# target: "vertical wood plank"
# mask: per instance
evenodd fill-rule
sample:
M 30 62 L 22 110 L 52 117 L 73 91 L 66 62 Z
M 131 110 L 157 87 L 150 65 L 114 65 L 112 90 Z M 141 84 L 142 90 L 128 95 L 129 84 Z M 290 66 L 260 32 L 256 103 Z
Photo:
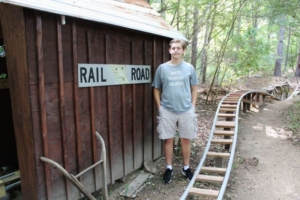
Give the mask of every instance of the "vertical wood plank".
M 152 125 L 153 129 L 152 134 L 152 160 L 156 159 L 155 158 L 155 149 L 156 145 L 155 140 L 156 133 L 157 119 L 156 120 L 157 113 L 156 104 L 153 98 L 152 102 L 153 101 L 152 105 L 154 106 L 152 108 L 153 112 L 153 116 Z M 153 53 L 152 62 L 152 69 L 151 67 L 152 73 L 152 80 L 154 79 L 156 68 L 156 38 L 157 37 L 153 36 L 153 45 L 152 49 Z
M 60 108 L 60 115 L 61 127 L 63 156 L 64 167 L 68 173 L 70 169 L 68 161 L 67 139 L 66 131 L 65 112 L 65 101 L 64 82 L 63 61 L 62 39 L 62 29 L 60 21 L 60 18 L 57 18 L 57 38 L 58 54 L 58 58 L 59 78 L 59 88 Z M 67 180 L 65 180 L 65 185 L 67 193 L 67 199 L 71 199 L 71 193 L 70 182 Z
M 133 133 L 132 137 L 133 143 L 133 168 L 136 169 L 136 136 L 137 138 L 136 133 L 136 100 L 136 84 L 133 84 L 132 88 L 133 88 L 132 98 L 133 102 L 132 120 L 133 122 Z M 134 56 L 134 42 L 131 42 L 131 51 L 130 49 L 131 64 L 133 64 Z
M 146 118 L 145 116 L 148 111 L 149 108 L 148 107 L 146 104 L 146 96 L 147 98 L 146 89 L 146 84 L 143 84 L 143 103 L 142 101 L 143 107 L 142 124 L 142 133 L 143 133 L 142 137 L 143 145 L 142 150 L 143 150 L 142 154 L 142 158 L 143 162 L 146 160 L 146 156 L 145 154 L 147 150 L 145 148 L 147 147 L 146 143 L 147 144 L 146 138 L 147 138 L 145 134 L 147 133 L 146 129 Z M 146 41 L 143 41 L 143 56 L 142 61 L 144 66 L 146 63 Z
M 108 142 L 110 167 L 110 176 L 112 185 L 114 183 L 113 170 L 112 168 L 113 164 L 113 148 L 112 146 L 113 134 L 111 131 L 110 127 L 112 122 L 109 116 L 110 116 L 112 112 L 111 109 L 111 102 L 107 99 L 109 99 L 111 95 L 111 91 L 109 86 L 108 88 L 106 85 L 107 90 L 107 94 L 106 98 L 107 104 L 107 116 L 108 136 Z M 105 37 L 105 63 L 106 65 L 109 61 L 109 52 L 108 48 L 109 42 L 109 37 L 107 34 Z
M 105 101 L 107 94 L 106 95 L 107 90 L 106 87 L 94 87 L 95 97 L 95 123 L 96 129 L 103 138 L 106 144 L 108 144 L 108 138 L 107 140 L 108 135 L 107 130 L 107 108 L 106 99 Z M 93 45 L 93 53 L 91 62 L 96 63 L 104 63 L 105 61 L 105 36 L 104 36 L 102 31 L 94 31 L 92 37 L 93 35 L 91 42 Z M 97 139 L 96 144 L 97 142 L 97 150 L 99 156 L 102 152 L 101 147 Z M 104 170 L 103 166 L 99 166 L 100 173 L 99 175 L 100 179 L 99 180 L 102 180 L 103 176 L 102 175 L 102 170 Z M 106 173 L 109 175 L 109 169 L 107 165 L 106 166 Z M 101 186 L 103 186 L 103 182 L 101 181 Z M 109 145 L 105 145 L 107 149 L 108 146 Z M 108 179 L 108 176 L 104 178 Z M 108 149 L 106 152 L 109 153 Z M 108 155 L 107 158 L 108 160 Z
M 135 151 L 134 149 L 135 157 L 135 169 L 142 167 L 143 161 L 143 144 L 144 146 L 143 137 L 143 106 L 143 91 L 144 87 L 143 84 L 134 84 L 134 102 L 133 104 L 134 108 L 134 112 L 132 113 L 135 121 L 134 122 L 134 126 Z M 136 65 L 142 65 L 143 63 L 143 40 L 140 36 L 140 39 L 135 33 L 135 38 L 133 48 L 133 64 Z
M 121 133 L 122 157 L 123 163 L 122 161 L 123 166 L 123 170 L 122 177 L 125 177 L 128 170 L 126 165 L 128 160 L 127 160 L 129 156 L 125 154 L 127 149 L 126 147 L 126 143 L 128 139 L 126 132 L 127 128 L 126 119 L 126 107 L 130 105 L 126 105 L 126 87 L 123 83 L 121 86 L 121 95 L 120 93 L 121 99 L 121 108 L 120 112 L 121 120 L 120 126 L 121 124 Z M 118 43 L 120 41 L 122 41 L 124 46 L 123 47 L 121 52 L 122 56 L 118 57 L 120 58 L 118 61 L 119 63 L 126 64 L 126 47 L 131 43 L 127 43 L 127 41 L 124 37 L 124 41 L 121 36 L 121 34 L 118 39 Z
M 127 173 L 126 164 L 127 157 L 126 156 L 126 140 L 127 142 L 126 133 L 126 125 L 125 120 L 126 118 L 125 113 L 125 109 L 127 105 L 126 106 L 125 94 L 126 88 L 125 90 L 125 85 L 122 85 L 122 95 L 121 93 L 122 101 L 122 108 L 121 112 L 122 120 L 121 124 L 122 126 L 122 142 L 123 158 L 123 175 L 124 177 Z
M 160 65 L 163 61 L 164 63 L 165 57 L 165 43 L 163 39 L 162 40 L 162 46 L 161 44 L 162 52 L 161 53 L 162 57 L 160 63 L 157 65 Z M 164 142 L 165 141 L 161 140 L 162 141 L 161 146 L 161 154 L 164 155 Z M 174 144 L 173 146 L 175 146 Z M 175 140 L 174 141 L 175 143 Z
M 91 132 L 93 155 L 93 161 L 94 163 L 97 162 L 97 150 L 96 137 L 95 132 L 96 134 L 95 123 L 95 96 L 94 87 L 90 87 L 90 105 L 91 123 Z M 91 34 L 88 30 L 87 32 L 87 36 L 88 52 L 88 62 L 91 63 L 92 61 L 92 51 Z M 99 180 L 99 169 L 100 168 L 96 167 L 94 169 L 94 174 L 95 190 L 96 190 L 100 187 Z
M 144 149 L 145 157 L 144 155 L 144 160 L 152 160 L 153 154 L 152 148 L 152 144 L 153 138 L 152 140 L 152 135 L 153 125 L 152 127 L 153 120 L 152 118 L 153 114 L 153 110 L 152 108 L 153 104 L 153 100 L 152 83 L 148 83 L 144 85 L 144 101 L 143 110 L 144 108 L 143 121 L 144 142 L 145 144 Z M 153 53 L 152 46 L 152 40 L 148 40 L 150 39 L 148 37 L 144 42 L 144 47 L 145 51 L 144 52 L 144 59 L 143 64 L 152 66 L 152 51 Z M 151 73 L 153 73 L 153 71 L 151 68 Z
M 37 11 L 36 13 L 36 22 L 37 42 L 36 41 L 37 48 L 38 62 L 39 90 L 39 98 L 40 112 L 40 116 L 42 128 L 43 149 L 44 157 L 48 157 L 49 154 L 48 149 L 48 142 L 47 125 L 46 112 L 45 97 L 44 76 L 43 50 L 42 31 L 42 20 L 41 16 Z M 51 182 L 50 169 L 49 164 L 45 164 L 45 168 L 46 188 L 47 198 L 52 200 Z
M 129 85 L 123 85 L 122 87 L 121 98 L 123 99 L 122 108 L 122 114 L 123 118 L 122 121 L 123 123 L 121 124 L 123 133 L 122 137 L 123 141 L 123 158 L 122 158 L 125 165 L 124 167 L 123 165 L 123 173 L 124 171 L 123 177 L 125 176 L 133 170 L 133 154 L 132 135 L 133 131 L 132 120 L 131 113 L 132 115 L 132 97 L 133 99 L 132 90 L 132 85 L 128 84 Z M 131 64 L 131 38 L 123 39 L 122 38 L 118 41 L 123 41 L 124 39 L 124 45 L 125 43 L 123 50 L 124 57 L 120 61 L 125 64 Z
M 75 113 L 75 117 L 76 137 L 76 148 L 78 164 L 78 170 L 79 172 L 83 170 L 82 164 L 83 166 L 82 155 L 82 147 L 80 130 L 81 130 L 80 122 L 79 107 L 78 87 L 78 73 L 77 69 L 78 65 L 77 52 L 77 35 L 76 26 L 77 28 L 76 22 L 74 19 L 72 22 L 72 39 L 73 59 L 73 67 L 74 85 L 74 89 L 73 87 L 74 93 L 74 102 L 75 108 L 74 106 Z M 81 178 L 82 177 L 79 177 L 79 181 Z

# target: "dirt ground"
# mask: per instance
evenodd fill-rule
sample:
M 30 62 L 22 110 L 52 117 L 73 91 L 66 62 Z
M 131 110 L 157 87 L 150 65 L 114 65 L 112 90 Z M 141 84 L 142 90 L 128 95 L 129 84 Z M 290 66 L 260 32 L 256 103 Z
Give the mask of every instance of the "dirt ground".
M 258 109 L 254 108 L 249 112 L 240 114 L 239 123 L 238 142 L 235 155 L 235 159 L 224 199 L 229 200 L 300 200 L 300 146 L 294 145 L 287 138 L 293 133 L 285 129 L 284 121 L 282 115 L 291 104 L 296 101 L 300 101 L 298 97 L 288 101 L 269 101 L 262 107 Z M 151 175 L 138 191 L 131 199 L 142 200 L 172 200 L 180 198 L 189 182 L 181 175 L 180 170 L 182 166 L 182 159 L 179 146 L 176 146 L 173 161 L 174 173 L 172 182 L 169 184 L 164 184 L 161 179 L 165 169 L 165 161 L 163 157 L 155 161 L 157 172 Z M 204 103 L 204 99 L 200 97 L 196 107 L 198 118 L 199 129 L 198 138 L 192 142 L 191 166 L 194 170 L 200 161 L 207 142 L 215 113 L 216 108 L 218 103 L 208 105 Z M 108 187 L 110 200 L 117 200 L 130 199 L 119 195 L 140 173 L 145 173 L 144 169 L 140 169 L 127 176 L 125 181 L 116 183 Z M 237 90 L 248 89 L 261 89 L 261 87 L 265 87 L 282 83 L 282 80 L 274 79 L 268 79 L 261 77 L 256 77 L 244 81 Z M 214 185 L 199 183 L 201 187 L 210 188 L 214 188 Z M 190 196 L 186 199 L 208 199 L 199 197 Z M 205 164 L 213 163 L 213 160 L 207 160 Z M 289 82 L 292 86 L 298 83 L 294 82 Z M 202 91 L 203 87 L 198 90 Z
M 292 136 L 292 132 L 285 130 L 282 115 L 285 110 L 295 101 L 300 101 L 300 98 L 294 98 L 293 100 L 269 103 L 262 108 L 242 115 L 239 124 L 239 131 L 238 142 L 235 157 L 234 168 L 231 174 L 227 195 L 231 199 L 252 200 L 256 199 L 271 200 L 300 200 L 300 177 L 299 173 L 300 167 L 300 147 L 292 144 L 287 138 Z

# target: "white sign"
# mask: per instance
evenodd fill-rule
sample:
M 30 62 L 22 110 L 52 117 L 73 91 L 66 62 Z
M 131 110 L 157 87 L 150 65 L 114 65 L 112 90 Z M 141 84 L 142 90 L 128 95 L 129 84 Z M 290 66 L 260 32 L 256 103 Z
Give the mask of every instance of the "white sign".
M 148 65 L 126 65 L 104 64 L 78 64 L 78 83 L 79 87 L 105 86 L 111 85 L 133 84 L 144 83 L 151 83 L 151 67 Z

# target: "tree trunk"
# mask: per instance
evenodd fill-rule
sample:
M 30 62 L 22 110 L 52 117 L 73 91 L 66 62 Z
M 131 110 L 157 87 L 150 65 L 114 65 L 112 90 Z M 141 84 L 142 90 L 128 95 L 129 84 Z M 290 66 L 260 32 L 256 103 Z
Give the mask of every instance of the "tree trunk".
M 161 0 L 161 5 L 160 3 L 161 7 L 160 9 L 161 11 L 160 13 L 161 15 L 165 20 L 166 15 L 165 17 L 166 6 L 165 1 L 166 0 Z
M 241 29 L 242 17 L 243 16 L 239 16 L 237 20 L 237 21 L 236 33 L 233 34 L 235 34 L 239 36 L 240 36 Z M 233 61 L 235 62 L 239 59 L 240 45 L 241 47 L 240 43 L 237 43 L 236 47 L 236 51 L 234 53 L 234 57 L 233 55 L 234 60 Z M 237 70 L 234 66 L 233 69 L 236 73 L 238 69 Z M 234 13 L 236 12 L 236 8 L 234 5 Z M 242 2 L 239 2 L 239 6 L 241 3 Z M 233 19 L 234 21 L 234 17 L 233 15 Z M 235 5 L 235 2 L 234 3 Z
M 288 31 L 288 43 L 286 49 L 285 64 L 284 69 L 284 73 L 287 69 L 289 55 L 290 42 L 291 36 L 291 28 L 289 28 Z
M 177 3 L 176 14 L 177 12 L 177 25 L 176 25 L 178 32 L 180 29 L 179 25 L 180 19 L 180 0 L 178 0 Z
M 197 69 L 196 64 L 197 66 L 197 61 L 198 45 L 198 35 L 200 31 L 199 20 L 199 11 L 198 6 L 195 6 L 194 9 L 194 17 L 193 15 L 194 20 L 193 27 L 192 44 L 192 48 L 191 63 L 195 68 L 196 69 Z
M 201 82 L 203 85 L 206 81 L 206 77 L 207 61 L 207 48 L 209 47 L 208 44 L 209 34 L 208 36 L 209 32 L 210 26 L 209 20 L 206 25 L 206 28 L 204 41 L 202 53 L 201 60 L 201 70 L 202 78 Z
M 283 53 L 284 45 L 285 26 L 286 25 L 282 25 L 279 30 L 278 40 L 277 51 L 277 58 L 275 63 L 274 74 L 272 75 L 277 76 L 281 76 L 281 69 Z M 282 18 L 282 22 L 283 24 L 285 20 L 285 16 L 283 16 Z
M 296 70 L 295 75 L 296 77 L 300 77 L 300 48 L 299 50 L 298 57 L 296 66 Z
M 206 78 L 207 60 L 207 51 L 209 47 L 208 43 L 209 44 L 211 39 L 211 35 L 214 28 L 215 19 L 216 15 L 216 4 L 213 4 L 215 5 L 215 9 L 213 11 L 213 16 L 211 20 L 207 20 L 206 28 L 205 33 L 203 45 L 203 48 L 201 58 L 201 73 L 202 77 L 201 82 L 202 84 L 206 83 Z M 209 12 L 210 8 L 211 10 L 212 2 L 210 2 L 207 9 Z
M 202 84 L 206 83 L 206 77 L 207 61 L 207 57 L 206 48 L 204 48 L 202 54 L 202 62 L 201 64 L 202 78 L 201 82 Z

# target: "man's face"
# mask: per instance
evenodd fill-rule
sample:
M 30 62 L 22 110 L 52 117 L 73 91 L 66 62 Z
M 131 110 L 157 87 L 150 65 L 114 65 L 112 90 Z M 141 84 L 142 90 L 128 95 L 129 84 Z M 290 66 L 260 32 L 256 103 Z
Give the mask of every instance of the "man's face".
M 183 50 L 182 45 L 181 43 L 172 43 L 170 49 L 169 47 L 169 52 L 174 59 L 182 58 L 183 55 L 185 51 Z

